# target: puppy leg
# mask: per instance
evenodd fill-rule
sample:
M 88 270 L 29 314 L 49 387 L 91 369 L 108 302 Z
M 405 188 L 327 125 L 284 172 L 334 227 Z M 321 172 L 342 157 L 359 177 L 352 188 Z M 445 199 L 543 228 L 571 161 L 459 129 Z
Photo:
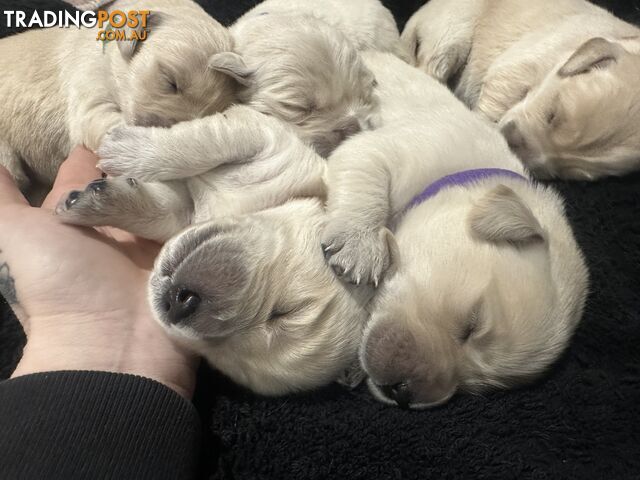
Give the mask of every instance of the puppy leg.
M 12 176 L 20 190 L 24 192 L 28 189 L 30 183 L 29 179 L 22 166 L 19 157 L 11 147 L 0 138 L 0 166 L 6 168 Z
M 162 181 L 180 179 L 196 176 L 209 171 L 223 164 L 236 163 L 245 163 L 258 157 L 276 143 L 279 136 L 286 134 L 293 135 L 282 123 L 271 117 L 266 116 L 248 107 L 238 106 L 210 117 L 180 123 L 168 128 L 121 127 L 108 134 L 98 151 L 101 160 L 99 164 L 101 169 L 111 175 L 132 177 L 145 181 Z
M 391 265 L 396 244 L 392 234 L 386 227 L 393 215 L 402 211 L 411 199 L 426 185 L 433 174 L 428 159 L 438 155 L 438 151 L 429 151 L 437 148 L 437 142 L 426 139 L 419 155 L 410 155 L 395 148 L 395 141 L 402 143 L 403 139 L 381 137 L 379 132 L 364 133 L 353 139 L 330 158 L 327 176 L 328 193 L 327 208 L 327 222 L 321 236 L 321 242 L 327 261 L 337 274 L 346 281 L 356 284 L 371 284 L 377 286 L 383 274 Z M 412 136 L 406 141 L 414 141 Z M 439 132 L 435 129 L 436 138 Z
M 162 242 L 168 239 L 189 225 L 193 215 L 193 205 L 186 184 L 182 182 L 150 183 L 140 183 L 130 178 L 119 177 L 110 179 L 100 179 L 90 183 L 84 191 L 73 191 L 60 201 L 56 209 L 56 214 L 66 223 L 87 226 L 110 226 L 120 228 L 142 237 Z
M 466 63 L 471 49 L 475 27 L 485 7 L 485 2 L 481 0 L 431 0 L 409 19 L 401 38 L 406 50 L 414 57 L 415 65 L 422 69 L 444 84 L 459 71 Z

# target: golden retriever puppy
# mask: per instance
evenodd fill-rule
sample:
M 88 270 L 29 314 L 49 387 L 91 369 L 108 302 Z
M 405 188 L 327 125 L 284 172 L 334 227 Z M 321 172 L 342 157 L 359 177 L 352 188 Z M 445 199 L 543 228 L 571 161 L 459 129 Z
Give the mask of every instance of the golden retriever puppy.
M 166 244 L 156 262 L 149 285 L 151 305 L 157 319 L 172 337 L 200 354 L 212 365 L 240 384 L 262 394 L 276 395 L 316 388 L 336 380 L 352 384 L 359 382 L 357 352 L 367 313 L 365 307 L 373 289 L 356 289 L 339 281 L 325 262 L 317 243 L 325 218 L 320 200 L 308 199 L 293 201 L 273 209 L 192 226 Z
M 327 221 L 320 240 L 329 265 L 349 284 L 378 286 L 359 354 L 372 393 L 383 402 L 413 408 L 424 408 L 445 402 L 456 392 L 510 387 L 537 378 L 564 350 L 582 315 L 588 280 L 585 265 L 566 218 L 562 200 L 554 190 L 532 182 L 497 130 L 465 107 L 445 87 L 422 72 L 389 55 L 371 52 L 364 57 L 378 80 L 382 125 L 375 131 L 361 133 L 338 148 L 329 159 Z
M 591 180 L 607 175 L 620 175 L 640 167 L 640 130 L 634 127 L 640 122 L 640 86 L 636 80 L 640 75 L 640 29 L 617 18 L 585 0 L 431 0 L 410 19 L 402 36 L 407 49 L 414 53 L 417 66 L 441 81 L 454 83 L 456 94 L 473 109 L 499 125 L 513 150 L 536 176 Z
M 112 41 L 103 45 L 96 40 L 97 29 L 47 29 L 30 31 L 0 40 L 0 69 L 3 73 L 0 91 L 0 163 L 10 171 L 23 190 L 33 183 L 51 184 L 59 165 L 75 145 L 82 144 L 95 151 L 108 130 L 123 124 L 164 126 L 210 114 L 225 108 L 235 100 L 235 82 L 207 66 L 211 56 L 232 50 L 232 41 L 228 31 L 191 0 L 155 0 L 148 19 L 149 36 L 144 42 Z M 127 8 L 142 9 L 148 4 L 141 1 L 126 3 Z
M 352 8 L 344 8 L 340 2 L 313 3 L 307 0 L 297 0 L 284 3 L 278 0 L 267 0 L 246 14 L 229 28 L 235 42 L 235 53 L 225 53 L 212 57 L 210 67 L 230 76 L 242 84 L 238 94 L 241 102 L 263 113 L 274 116 L 293 125 L 302 139 L 313 146 L 323 156 L 329 155 L 333 149 L 348 137 L 363 129 L 370 128 L 376 107 L 373 91 L 375 79 L 362 62 L 357 47 L 371 43 L 377 45 L 369 24 L 393 22 L 382 5 L 372 0 L 357 0 L 359 4 L 370 5 L 363 11 L 362 24 L 354 24 Z M 362 39 L 360 43 L 353 43 L 340 29 L 326 21 L 328 17 L 349 20 L 346 33 L 352 33 L 357 26 L 362 34 L 353 36 Z M 391 23 L 382 31 L 392 37 L 395 24 Z M 388 48 L 395 48 L 392 43 Z

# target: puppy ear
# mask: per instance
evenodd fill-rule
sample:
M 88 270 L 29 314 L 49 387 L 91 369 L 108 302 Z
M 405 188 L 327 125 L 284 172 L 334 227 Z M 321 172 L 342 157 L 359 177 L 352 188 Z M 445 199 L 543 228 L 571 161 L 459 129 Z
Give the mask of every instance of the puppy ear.
M 133 28 L 125 25 L 122 29 L 125 33 L 126 38 L 129 39 L 133 37 L 140 38 L 146 29 L 147 38 L 151 31 L 150 27 L 153 25 L 154 27 L 158 25 L 161 18 L 161 15 L 157 12 L 151 12 L 147 17 L 146 27 L 142 27 L 142 22 L 139 22 L 137 27 Z M 118 48 L 123 58 L 128 61 L 134 56 L 140 43 L 140 41 L 136 39 L 133 40 L 121 41 L 116 42 Z
M 249 86 L 251 82 L 251 77 L 255 72 L 255 70 L 248 67 L 240 55 L 230 52 L 214 54 L 209 60 L 208 67 L 213 70 L 217 71 L 230 76 L 242 85 Z
M 601 38 L 592 38 L 582 45 L 571 57 L 559 71 L 558 75 L 563 78 L 587 73 L 596 68 L 602 69 L 607 68 L 616 62 L 622 50 L 620 46 Z
M 530 209 L 522 201 L 514 191 L 504 185 L 499 185 L 480 200 L 470 213 L 469 220 L 472 233 L 476 238 L 493 243 L 509 243 L 517 245 L 525 245 L 545 241 L 544 231 Z
M 399 268 L 400 264 L 400 254 L 399 247 L 395 238 L 392 232 L 386 228 L 382 228 L 381 234 L 388 247 L 389 257 L 389 264 L 387 269 L 383 276 L 386 278 L 390 278 L 396 273 Z

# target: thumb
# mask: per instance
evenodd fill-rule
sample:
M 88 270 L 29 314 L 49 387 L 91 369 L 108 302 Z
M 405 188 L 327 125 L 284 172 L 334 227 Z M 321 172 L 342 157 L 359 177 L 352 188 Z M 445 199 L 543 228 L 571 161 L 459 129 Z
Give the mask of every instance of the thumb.
M 0 166 L 0 206 L 13 205 L 25 205 L 30 205 L 17 186 L 12 176 L 6 168 Z
M 62 164 L 59 170 L 52 189 L 42 204 L 43 208 L 54 209 L 57 203 L 62 196 L 72 190 L 84 189 L 89 182 L 96 179 L 101 178 L 102 172 L 96 168 L 98 157 L 91 151 L 83 147 L 76 147 Z

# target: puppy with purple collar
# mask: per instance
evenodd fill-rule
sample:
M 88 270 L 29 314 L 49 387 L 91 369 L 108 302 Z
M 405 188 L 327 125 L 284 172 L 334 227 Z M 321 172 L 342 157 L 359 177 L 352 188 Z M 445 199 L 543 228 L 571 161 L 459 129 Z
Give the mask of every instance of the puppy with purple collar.
M 322 247 L 330 266 L 347 283 L 378 286 L 360 348 L 360 359 L 372 393 L 383 402 L 419 409 L 444 403 L 457 391 L 479 392 L 491 388 L 506 388 L 538 378 L 564 350 L 582 314 L 589 276 L 565 215 L 562 200 L 553 189 L 533 183 L 498 131 L 469 111 L 439 82 L 388 55 L 372 53 L 366 56 L 367 64 L 378 80 L 381 103 L 381 124 L 375 132 L 365 132 L 338 148 L 329 160 L 327 222 L 322 235 Z

